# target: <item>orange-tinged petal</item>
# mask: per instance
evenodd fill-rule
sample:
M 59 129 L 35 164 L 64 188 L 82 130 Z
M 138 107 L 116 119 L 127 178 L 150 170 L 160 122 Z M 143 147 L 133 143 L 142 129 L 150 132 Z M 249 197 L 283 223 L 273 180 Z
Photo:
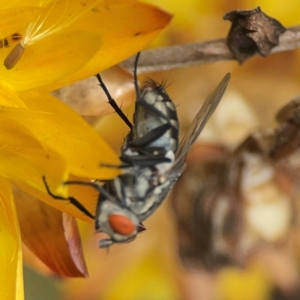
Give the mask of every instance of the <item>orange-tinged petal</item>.
M 19 226 L 15 208 L 14 200 L 10 182 L 9 180 L 0 177 L 0 236 L 1 240 L 0 261 L 1 268 L 0 279 L 0 299 L 7 300 L 16 299 L 20 300 L 24 299 L 23 292 L 23 286 L 22 255 L 19 230 Z
M 17 211 L 20 225 L 20 229 L 23 243 L 34 253 L 55 273 L 60 276 L 77 277 L 87 276 L 87 271 L 84 260 L 81 245 L 80 239 L 76 222 L 71 216 L 64 217 L 62 212 L 55 209 L 33 197 L 19 190 L 15 190 L 15 198 Z
M 8 109 L 0 111 L 0 114 L 4 114 L 10 118 L 19 121 L 44 143 L 50 146 L 64 157 L 67 162 L 70 172 L 75 175 L 89 178 L 108 179 L 115 177 L 120 171 L 114 168 L 101 168 L 100 163 L 112 164 L 117 165 L 120 163 L 118 157 L 98 134 L 95 130 L 88 125 L 78 114 L 54 97 L 47 94 L 36 92 L 29 92 L 27 93 L 22 93 L 22 98 L 30 110 L 24 110 Z M 47 112 L 44 111 L 47 107 Z
M 0 160 L 1 162 L 0 175 L 7 178 L 26 183 L 37 189 L 44 190 L 44 185 L 41 176 L 48 175 L 51 186 L 55 188 L 55 190 L 61 187 L 61 183 L 67 176 L 66 164 L 63 158 L 53 150 L 40 143 L 33 134 L 29 132 L 26 128 L 16 121 L 14 121 L 8 117 L 3 113 L 4 109 L 2 109 L 0 115 Z
M 65 239 L 67 243 L 70 255 L 71 255 L 72 261 L 76 267 L 76 269 L 80 272 L 81 276 L 87 277 L 88 273 L 86 265 L 84 258 L 82 246 L 78 228 L 75 218 L 68 214 L 64 213 L 63 212 L 62 218 L 63 216 L 63 223 L 64 233 Z
M 3 64 L 0 69 L 0 73 L 5 78 L 5 82 L 13 89 L 17 91 L 28 90 L 49 84 L 63 78 L 84 66 L 89 59 L 94 55 L 99 48 L 101 43 L 101 39 L 99 35 L 94 32 L 78 31 L 72 31 L 74 32 L 63 33 L 54 35 L 47 38 L 47 42 L 41 41 L 25 47 L 24 52 L 20 60 L 13 69 L 7 71 Z
M 73 29 L 84 30 L 96 30 L 101 37 L 101 47 L 95 56 L 80 70 L 54 84 L 47 87 L 47 90 L 50 91 L 79 80 L 83 79 L 99 72 L 111 66 L 116 64 L 141 50 L 156 36 L 165 28 L 172 19 L 172 15 L 151 5 L 134 1 L 103 1 L 91 12 L 94 14 L 87 14 L 82 20 L 75 22 L 72 26 Z M 90 48 L 90 45 L 85 46 Z
M 22 251 L 24 264 L 25 264 L 31 268 L 36 270 L 40 273 L 46 276 L 49 276 L 54 275 L 52 270 L 41 261 L 23 242 L 22 247 Z
M 53 199 L 46 191 L 45 186 L 43 191 L 38 190 L 30 186 L 20 182 L 13 181 L 13 184 L 21 190 L 46 203 L 51 206 L 64 212 L 68 213 L 73 216 L 81 219 L 92 224 L 94 220 L 87 216 L 81 211 L 67 200 L 61 200 Z M 68 185 L 68 194 L 77 199 L 92 215 L 96 215 L 95 214 L 99 192 L 92 188 L 78 185 Z M 55 194 L 62 196 L 67 196 L 61 192 L 63 191 L 55 191 L 49 183 L 51 191 Z M 79 178 L 74 176 L 70 176 L 69 180 L 83 181 L 83 178 Z M 60 186 L 63 187 L 63 185 Z

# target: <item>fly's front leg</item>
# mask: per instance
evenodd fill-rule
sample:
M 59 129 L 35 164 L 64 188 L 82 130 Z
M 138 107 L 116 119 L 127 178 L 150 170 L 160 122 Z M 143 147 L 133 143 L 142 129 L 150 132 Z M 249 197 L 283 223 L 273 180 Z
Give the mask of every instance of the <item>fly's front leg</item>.
M 48 185 L 46 180 L 45 176 L 42 177 L 43 181 L 48 194 L 53 198 L 57 200 L 61 200 L 68 201 L 82 212 L 87 216 L 93 219 L 95 219 L 95 216 L 90 213 L 76 198 L 72 197 L 64 197 L 57 195 L 53 194 Z M 83 183 L 82 181 L 81 183 Z

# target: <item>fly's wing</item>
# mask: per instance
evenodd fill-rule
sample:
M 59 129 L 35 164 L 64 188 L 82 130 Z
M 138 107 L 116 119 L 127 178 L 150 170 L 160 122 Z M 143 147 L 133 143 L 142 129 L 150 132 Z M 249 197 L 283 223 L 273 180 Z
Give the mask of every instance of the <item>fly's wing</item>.
M 193 144 L 200 134 L 207 122 L 218 105 L 226 89 L 230 79 L 230 73 L 227 73 L 211 95 L 207 98 L 200 110 L 195 117 L 192 123 L 180 143 L 176 153 L 176 158 L 174 163 L 171 169 L 168 177 L 172 180 L 172 179 L 176 181 L 178 177 L 183 170 L 185 166 L 184 162 L 187 154 L 189 150 Z
M 163 184 L 159 186 L 160 192 L 156 193 L 154 188 L 153 194 L 148 204 L 151 203 L 151 206 L 143 214 L 139 214 L 139 220 L 143 221 L 149 217 L 157 208 L 163 201 L 167 196 L 173 186 L 176 182 L 178 178 L 183 171 L 185 166 L 185 159 L 188 152 L 191 147 L 203 129 L 212 114 L 219 103 L 225 91 L 230 79 L 230 74 L 227 74 L 220 83 L 215 90 L 207 99 L 194 119 L 189 129 L 183 138 L 179 145 L 178 149 L 176 153 L 176 158 L 174 163 L 170 170 L 165 175 L 164 173 L 165 181 Z

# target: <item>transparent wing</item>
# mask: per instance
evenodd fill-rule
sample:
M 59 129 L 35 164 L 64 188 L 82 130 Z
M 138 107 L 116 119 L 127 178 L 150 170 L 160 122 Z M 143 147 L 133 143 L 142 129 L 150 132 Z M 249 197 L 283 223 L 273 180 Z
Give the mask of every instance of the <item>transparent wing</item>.
M 227 73 L 211 95 L 207 98 L 200 110 L 195 117 L 192 123 L 180 143 L 176 153 L 176 158 L 174 164 L 171 169 L 169 175 L 170 178 L 174 178 L 175 181 L 180 174 L 183 170 L 185 166 L 184 162 L 187 154 L 189 150 L 195 141 L 198 137 L 205 126 L 207 122 L 218 105 L 226 89 L 230 79 L 230 73 Z
M 152 190 L 153 194 L 152 196 L 147 198 L 147 200 L 152 203 L 144 214 L 139 214 L 139 220 L 143 221 L 149 217 L 157 208 L 161 204 L 176 182 L 181 173 L 182 173 L 185 166 L 185 159 L 188 152 L 191 147 L 203 129 L 212 114 L 219 103 L 225 91 L 230 79 L 230 74 L 227 74 L 220 83 L 212 94 L 205 102 L 197 114 L 185 135 L 181 141 L 178 148 L 175 161 L 171 169 L 164 176 L 166 181 L 159 187 L 161 192 L 154 195 L 155 190 L 156 189 Z M 149 206 L 149 202 L 147 203 Z

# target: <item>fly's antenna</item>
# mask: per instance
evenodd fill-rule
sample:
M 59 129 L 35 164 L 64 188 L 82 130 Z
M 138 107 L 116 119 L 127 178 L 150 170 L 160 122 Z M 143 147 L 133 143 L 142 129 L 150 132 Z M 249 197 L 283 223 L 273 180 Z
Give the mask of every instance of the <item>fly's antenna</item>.
M 136 95 L 137 99 L 138 99 L 140 95 L 140 91 L 138 83 L 137 74 L 138 61 L 140 56 L 141 52 L 138 52 L 135 58 L 134 65 L 133 75 L 134 77 L 134 84 L 136 92 Z

